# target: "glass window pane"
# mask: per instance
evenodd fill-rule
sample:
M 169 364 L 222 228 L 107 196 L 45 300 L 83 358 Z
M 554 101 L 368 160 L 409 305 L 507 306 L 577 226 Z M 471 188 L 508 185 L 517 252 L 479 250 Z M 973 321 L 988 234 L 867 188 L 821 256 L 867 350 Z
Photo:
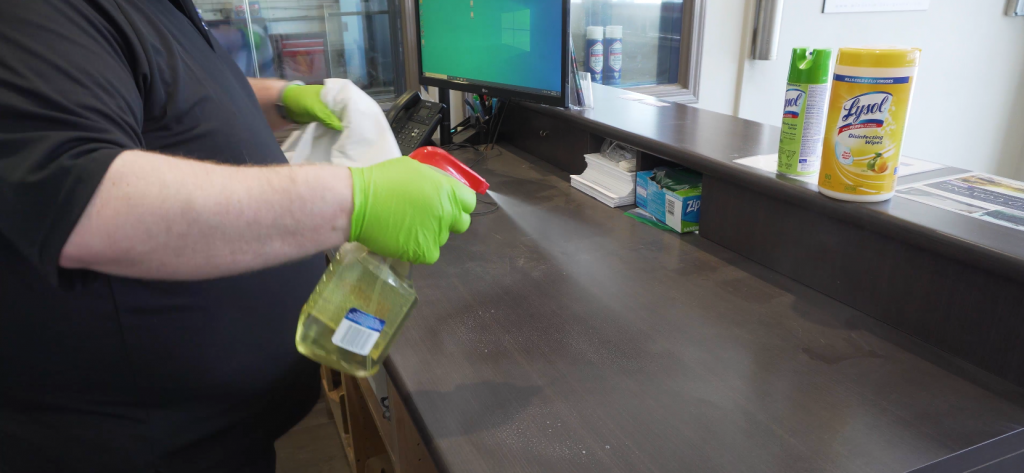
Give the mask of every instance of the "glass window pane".
M 389 100 L 404 92 L 404 71 L 397 37 L 392 40 L 392 31 L 398 34 L 398 0 L 228 0 L 194 0 L 213 36 L 222 44 L 237 65 L 248 77 L 273 77 L 321 84 L 326 77 L 348 78 L 378 100 Z
M 570 28 L 578 66 L 582 72 L 586 58 L 586 31 L 588 26 L 606 27 L 611 26 L 622 26 L 621 74 L 620 84 L 614 84 L 614 75 L 607 73 L 602 74 L 602 83 L 619 87 L 678 83 L 680 44 L 683 10 L 683 0 L 570 0 Z M 609 57 L 609 41 L 604 41 L 604 72 L 610 72 L 610 68 L 616 61 Z

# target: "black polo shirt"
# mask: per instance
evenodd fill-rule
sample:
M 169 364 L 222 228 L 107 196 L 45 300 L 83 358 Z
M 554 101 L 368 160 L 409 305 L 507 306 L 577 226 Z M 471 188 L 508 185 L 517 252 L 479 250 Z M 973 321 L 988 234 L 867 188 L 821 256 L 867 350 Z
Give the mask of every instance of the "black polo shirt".
M 112 160 L 123 150 L 141 149 L 231 164 L 286 163 L 244 76 L 206 32 L 190 0 L 9 0 L 0 4 L 0 472 L 273 471 L 272 442 L 308 412 L 318 396 L 317 366 L 297 353 L 293 340 L 299 311 L 325 266 L 321 257 L 241 276 L 198 282 L 145 281 L 58 268 L 58 254 Z

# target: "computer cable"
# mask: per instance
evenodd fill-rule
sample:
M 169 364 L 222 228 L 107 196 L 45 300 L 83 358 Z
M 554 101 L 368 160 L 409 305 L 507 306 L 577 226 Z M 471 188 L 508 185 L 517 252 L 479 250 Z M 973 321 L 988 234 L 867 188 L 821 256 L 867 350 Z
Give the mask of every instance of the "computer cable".
M 496 125 L 488 143 L 483 146 L 483 154 L 472 163 L 469 166 L 471 169 L 483 161 L 492 157 L 500 156 L 502 153 L 500 149 L 498 150 L 498 154 L 491 156 L 489 155 L 494 149 L 497 137 L 499 133 L 510 102 L 504 102 L 498 109 L 500 112 L 500 117 L 496 117 L 492 116 L 491 119 L 498 118 L 498 123 Z
M 481 203 L 493 206 L 488 209 L 480 211 L 475 210 L 469 215 L 476 217 L 487 215 L 495 212 L 500 209 L 500 208 L 496 201 L 491 200 L 490 202 L 483 200 L 478 194 L 477 199 L 478 206 Z

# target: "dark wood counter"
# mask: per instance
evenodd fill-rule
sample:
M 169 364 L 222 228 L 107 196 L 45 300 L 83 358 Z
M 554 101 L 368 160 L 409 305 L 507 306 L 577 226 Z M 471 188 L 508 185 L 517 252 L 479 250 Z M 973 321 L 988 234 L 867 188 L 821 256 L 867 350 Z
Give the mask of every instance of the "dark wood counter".
M 827 296 L 693 234 L 679 235 L 645 226 L 569 187 L 566 174 L 507 146 L 500 155 L 481 162 L 476 168 L 488 181 L 501 210 L 475 219 L 467 234 L 452 236 L 436 266 L 415 268 L 414 278 L 421 299 L 386 364 L 397 394 L 409 410 L 436 464 L 443 472 L 723 472 L 884 472 L 901 473 L 1018 429 L 1024 424 L 1024 400 L 1019 389 L 961 362 Z M 757 153 L 774 138 L 752 126 L 750 152 Z
M 902 198 L 874 204 L 855 204 L 834 200 L 819 194 L 815 185 L 734 163 L 734 159 L 777 152 L 780 128 L 695 107 L 675 104 L 663 107 L 656 107 L 618 98 L 628 92 L 601 85 L 594 86 L 596 108 L 590 110 L 570 110 L 531 104 L 521 106 L 604 137 L 622 141 L 646 151 L 703 173 L 712 175 L 832 217 L 870 226 L 874 231 L 936 251 L 956 260 L 995 271 L 1024 282 L 1024 233 Z M 899 179 L 900 185 L 968 171 L 957 168 L 947 168 Z M 548 135 L 548 141 L 558 140 L 560 136 Z
M 565 170 L 577 173 L 585 167 L 582 154 L 598 149 L 604 138 L 616 139 L 644 151 L 639 164 L 642 169 L 668 161 L 705 173 L 700 235 L 955 356 L 1024 388 L 1024 275 L 1024 232 L 898 197 L 883 203 L 863 204 L 838 201 L 819 194 L 814 184 L 734 163 L 739 158 L 776 152 L 780 128 L 676 103 L 658 107 L 619 98 L 627 92 L 609 87 L 594 86 L 596 108 L 580 112 L 527 104 L 513 104 L 504 126 L 507 141 Z M 901 184 L 966 172 L 962 169 L 948 168 L 899 179 Z

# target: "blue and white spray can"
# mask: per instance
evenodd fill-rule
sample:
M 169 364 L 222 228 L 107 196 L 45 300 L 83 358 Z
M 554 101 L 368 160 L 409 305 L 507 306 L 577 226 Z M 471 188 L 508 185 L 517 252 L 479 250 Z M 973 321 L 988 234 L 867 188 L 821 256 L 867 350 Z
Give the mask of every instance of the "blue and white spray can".
M 606 57 L 604 63 L 603 84 L 608 85 L 620 85 L 621 81 L 622 59 L 623 46 L 622 39 L 622 26 L 605 26 L 604 46 Z
M 585 72 L 589 72 L 593 83 L 602 83 L 602 73 L 604 66 L 604 48 L 603 44 L 604 28 L 599 26 L 589 26 L 586 30 L 586 49 L 585 58 L 586 56 Z

